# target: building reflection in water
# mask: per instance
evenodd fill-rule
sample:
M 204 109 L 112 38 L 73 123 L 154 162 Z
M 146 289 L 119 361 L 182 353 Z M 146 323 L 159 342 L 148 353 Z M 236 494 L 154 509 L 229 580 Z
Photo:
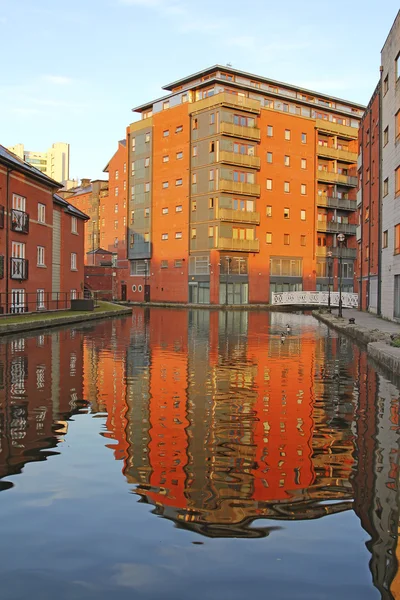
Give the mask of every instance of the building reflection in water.
M 102 418 L 102 434 L 134 493 L 153 507 L 153 513 L 173 521 L 177 527 L 189 529 L 210 537 L 264 537 L 280 525 L 280 521 L 313 519 L 353 509 L 371 540 L 367 544 L 371 555 L 370 568 L 374 584 L 385 598 L 400 598 L 398 531 L 399 523 L 398 477 L 399 445 L 398 389 L 369 366 L 364 352 L 317 323 L 311 316 L 250 311 L 194 311 L 134 308 L 132 317 L 102 322 L 82 330 L 66 330 L 4 341 L 0 345 L 0 479 L 0 489 L 8 488 L 7 476 L 20 472 L 27 461 L 47 459 L 67 431 L 69 418 L 89 402 L 92 416 Z M 292 330 L 283 343 L 280 336 L 289 321 Z

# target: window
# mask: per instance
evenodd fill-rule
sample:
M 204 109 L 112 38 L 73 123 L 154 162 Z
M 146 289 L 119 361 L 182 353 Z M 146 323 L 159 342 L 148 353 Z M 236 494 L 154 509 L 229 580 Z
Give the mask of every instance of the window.
M 272 179 L 267 179 L 266 182 L 266 189 L 268 190 L 272 190 Z
M 285 193 L 289 193 L 290 191 L 290 183 L 286 181 L 284 183 L 284 191 Z
M 115 172 L 115 179 L 118 180 L 119 178 L 119 172 L 117 169 Z
M 163 133 L 163 137 L 168 137 L 169 135 L 169 130 L 164 130 Z
M 164 240 L 168 240 L 168 233 L 163 233 L 161 236 L 161 240 L 166 241 Z
M 38 246 L 37 249 L 37 266 L 45 266 L 45 247 L 41 246 Z
M 175 132 L 176 133 L 181 133 L 183 130 L 183 126 L 181 125 L 179 126 L 177 126 Z
M 302 246 L 306 246 L 306 237 L 305 235 L 301 235 L 300 238 L 300 245 Z
M 162 214 L 164 215 L 168 214 L 169 210 L 168 207 L 164 207 L 163 209 L 162 207 Z
M 197 232 L 196 228 L 192 228 L 191 233 L 191 237 L 192 239 L 196 239 L 197 235 Z
M 300 217 L 302 221 L 305 221 L 306 219 L 306 211 L 302 209 L 300 212 Z
M 45 290 L 43 289 L 37 289 L 37 310 L 41 310 L 45 308 Z
M 123 168 L 123 172 L 126 173 L 126 162 L 124 162 Z
M 388 195 L 389 191 L 389 182 L 388 178 L 386 178 L 383 183 L 383 195 L 384 197 Z
M 211 238 L 214 236 L 214 228 L 213 226 L 209 226 L 208 229 L 208 237 Z
M 301 193 L 302 195 L 306 195 L 307 191 L 306 184 L 301 184 Z
M 383 91 L 384 95 L 388 92 L 389 86 L 389 79 L 388 75 L 384 78 Z
M 118 247 L 118 237 L 115 237 L 114 240 L 114 247 Z
M 383 144 L 385 147 L 388 143 L 389 139 L 389 129 L 390 128 L 386 127 L 383 134 Z
M 215 142 L 213 141 L 211 141 L 209 145 L 209 151 L 210 153 L 214 153 L 215 151 Z
M 286 155 L 284 157 L 284 165 L 286 166 L 290 166 L 290 156 Z
M 302 133 L 301 136 L 301 142 L 305 144 L 306 142 L 307 144 L 307 135 L 306 133 Z
M 395 195 L 396 197 L 400 195 L 400 166 L 398 166 L 395 171 Z
M 183 94 L 182 95 L 182 103 L 186 103 L 188 100 L 188 95 L 189 94 L 185 93 Z
M 75 253 L 71 253 L 71 270 L 77 271 L 77 254 Z
M 182 184 L 182 179 L 180 178 L 178 179 L 176 179 L 176 186 L 181 186 Z
M 169 157 L 168 155 L 164 155 L 163 158 L 163 163 L 165 163 L 169 162 Z
M 45 223 L 45 208 L 46 208 L 44 204 L 38 203 L 38 222 L 41 223 Z
M 149 167 L 150 163 L 150 158 L 148 157 L 145 158 L 145 162 L 144 164 L 146 168 Z
M 176 159 L 180 160 L 181 159 L 183 158 L 183 152 L 181 151 L 179 152 L 177 152 L 176 155 Z
M 287 103 L 283 103 L 283 111 L 285 112 L 289 112 L 289 104 Z
M 266 208 L 266 216 L 268 217 L 272 217 L 272 207 L 271 205 L 267 205 Z
M 126 188 L 126 180 L 124 180 L 123 185 L 123 189 L 125 192 Z
M 77 299 L 77 290 L 75 289 L 71 289 L 70 292 L 70 298 L 73 299 Z
M 147 219 L 150 215 L 150 208 L 145 208 L 144 211 L 144 215 Z
M 215 122 L 215 113 L 211 113 L 210 116 L 210 125 L 213 125 Z
M 271 232 L 267 232 L 266 235 L 266 243 L 268 244 L 272 244 L 272 234 Z
M 301 159 L 301 167 L 302 169 L 306 169 L 307 167 L 307 160 L 305 159 Z
M 118 220 L 115 220 L 114 223 L 114 229 L 117 230 L 118 228 Z
M 284 219 L 289 219 L 290 217 L 290 209 L 288 208 L 284 208 Z
M 132 139 L 132 150 L 134 153 L 135 149 L 135 145 L 136 141 L 134 137 Z
M 167 100 L 168 101 L 164 101 L 163 104 L 163 110 L 165 110 L 169 108 L 169 101 Z
M 192 155 L 193 157 L 197 157 L 198 153 L 198 150 L 197 146 L 193 146 L 192 151 Z
M 214 181 L 215 175 L 214 169 L 211 169 L 209 172 L 209 181 Z
M 119 205 L 117 204 L 115 204 L 114 211 L 116 213 L 118 213 Z
M 273 135 L 273 126 L 269 125 L 267 127 L 267 135 L 268 137 L 272 137 Z
M 387 248 L 388 246 L 388 230 L 387 230 L 383 232 L 383 248 Z
M 395 133 L 396 141 L 400 134 L 400 109 L 395 115 Z
M 135 162 L 132 162 L 131 166 L 131 170 L 132 176 L 135 176 Z
M 273 156 L 272 152 L 267 152 L 267 161 L 268 163 L 272 163 L 273 161 Z
M 290 245 L 290 235 L 288 234 L 284 234 L 284 245 Z
M 148 182 L 146 183 L 145 184 L 145 192 L 149 192 L 150 190 L 150 183 Z
M 192 184 L 197 184 L 197 173 L 193 173 L 192 176 Z
M 117 197 L 119 194 L 119 188 L 117 187 L 115 187 L 115 196 Z
M 396 56 L 395 61 L 395 79 L 397 80 L 400 76 L 400 53 Z
M 161 264 L 160 265 L 161 269 L 169 268 L 168 267 L 168 260 L 161 260 Z
M 149 143 L 150 141 L 150 134 L 148 131 L 145 135 L 145 143 Z
M 395 227 L 395 245 L 394 252 L 395 254 L 399 254 L 400 252 L 400 224 L 397 224 Z
M 191 209 L 192 211 L 196 211 L 197 209 L 197 204 L 196 200 L 193 200 L 191 205 Z
M 214 207 L 214 198 L 209 198 L 209 209 L 213 209 Z
M 182 212 L 183 208 L 182 205 L 177 205 L 175 209 L 176 212 L 179 213 L 177 212 Z
M 288 140 L 288 142 L 291 138 L 291 130 L 287 129 L 286 129 L 284 134 L 285 140 Z
M 165 189 L 169 187 L 169 182 L 167 181 L 163 182 L 162 185 L 163 189 Z
M 193 119 L 192 128 L 193 130 L 197 130 L 198 128 L 198 119 L 196 118 Z
M 174 267 L 177 268 L 181 268 L 183 265 L 183 263 L 181 259 L 176 259 L 174 262 Z

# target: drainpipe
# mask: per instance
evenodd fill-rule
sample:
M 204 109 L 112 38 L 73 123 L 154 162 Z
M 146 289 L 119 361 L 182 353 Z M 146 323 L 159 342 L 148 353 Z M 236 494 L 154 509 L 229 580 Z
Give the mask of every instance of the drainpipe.
M 368 184 L 369 198 L 369 211 L 368 234 L 368 240 L 369 250 L 368 259 L 367 288 L 367 293 L 368 303 L 367 310 L 369 313 L 370 304 L 371 300 L 370 295 L 370 282 L 371 260 L 372 251 L 371 236 L 372 212 L 372 140 L 373 136 L 372 127 L 372 103 L 371 108 L 369 116 L 370 144 L 369 142 L 369 170 L 370 176 Z
M 10 174 L 12 171 L 12 169 L 7 168 L 6 189 L 6 208 L 5 212 L 6 214 L 5 218 L 6 236 L 5 267 L 6 289 L 6 315 L 9 311 L 9 229 L 10 213 L 9 204 L 10 206 L 9 197 L 10 195 L 9 190 L 10 186 L 9 184 Z
M 359 223 L 361 235 L 360 244 L 358 244 L 358 240 L 356 238 L 357 247 L 357 251 L 360 247 L 360 252 L 358 253 L 359 263 L 359 304 L 359 308 L 362 312 L 363 290 L 363 256 L 364 234 L 363 210 L 364 206 L 364 191 L 363 187 L 364 183 L 363 173 L 364 167 L 364 123 L 363 121 L 361 132 L 361 148 L 362 156 L 361 173 L 361 177 L 359 177 L 360 184 L 361 200 L 361 209 L 359 219 Z
M 382 205 L 382 149 L 381 121 L 382 117 L 382 74 L 383 70 L 381 66 L 380 70 L 381 74 L 381 79 L 379 85 L 379 151 L 379 177 L 378 182 L 379 186 L 378 203 L 379 208 L 378 213 L 378 269 L 377 310 L 377 314 L 381 316 L 381 300 L 382 284 L 381 280 L 382 274 Z

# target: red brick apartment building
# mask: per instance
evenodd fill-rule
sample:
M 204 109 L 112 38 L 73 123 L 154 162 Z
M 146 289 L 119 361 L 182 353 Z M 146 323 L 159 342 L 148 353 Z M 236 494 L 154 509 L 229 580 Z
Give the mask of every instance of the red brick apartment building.
M 84 223 L 88 217 L 55 192 L 62 186 L 6 149 L 0 145 L 0 312 L 20 312 L 61 308 L 69 305 L 69 300 L 83 291 L 84 275 L 83 271 L 84 255 L 83 239 L 84 235 Z
M 358 127 L 364 112 L 364 106 L 226 67 L 214 66 L 165 86 L 166 95 L 135 108 L 141 119 L 128 127 L 126 146 L 121 145 L 108 166 L 111 186 L 120 192 L 116 172 L 127 189 L 127 254 L 130 264 L 127 291 L 128 299 L 161 301 L 234 304 L 268 302 L 272 291 L 328 290 L 328 256 L 332 255 L 334 290 L 338 287 L 339 232 L 344 234 L 342 275 L 344 291 L 353 291 L 357 248 L 356 235 L 357 213 L 356 207 Z M 107 250 L 112 246 L 111 225 L 118 220 L 110 216 L 104 218 L 108 229 Z M 115 247 L 119 256 L 119 233 Z M 115 231 L 121 232 L 119 218 Z

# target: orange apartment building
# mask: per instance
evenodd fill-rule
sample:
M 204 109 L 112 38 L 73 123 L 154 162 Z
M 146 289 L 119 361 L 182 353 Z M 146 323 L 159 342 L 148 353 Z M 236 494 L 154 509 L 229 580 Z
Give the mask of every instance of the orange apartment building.
M 0 312 L 21 312 L 53 309 L 69 307 L 70 299 L 83 292 L 84 234 L 84 224 L 88 217 L 56 192 L 61 185 L 15 155 L 0 145 Z
M 338 287 L 339 232 L 346 235 L 342 250 L 343 291 L 353 291 L 355 262 L 357 250 L 356 233 L 357 147 L 358 129 L 364 110 L 363 106 L 226 67 L 215 66 L 165 86 L 166 95 L 136 108 L 142 119 L 128 126 L 126 148 L 128 179 L 127 251 L 130 267 L 127 289 L 128 299 L 160 301 L 233 304 L 268 302 L 272 291 L 328 290 L 327 252 L 332 253 L 334 290 Z

